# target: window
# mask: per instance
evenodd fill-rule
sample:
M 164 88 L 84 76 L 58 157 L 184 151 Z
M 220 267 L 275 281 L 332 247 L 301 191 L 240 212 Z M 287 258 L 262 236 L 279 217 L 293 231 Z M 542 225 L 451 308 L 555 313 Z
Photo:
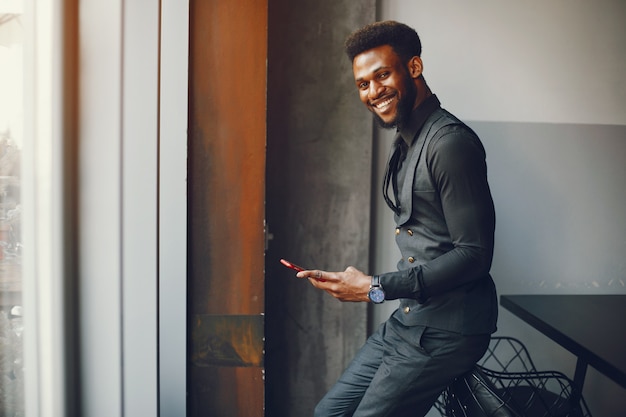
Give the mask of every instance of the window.
M 24 415 L 24 391 L 22 329 L 22 283 L 21 190 L 20 169 L 23 134 L 23 41 L 21 0 L 0 1 L 0 415 L 15 416 Z

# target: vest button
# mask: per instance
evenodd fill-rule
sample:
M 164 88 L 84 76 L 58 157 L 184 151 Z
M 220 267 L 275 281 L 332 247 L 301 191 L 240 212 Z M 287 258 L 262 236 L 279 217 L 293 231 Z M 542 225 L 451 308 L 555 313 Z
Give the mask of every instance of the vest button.
M 405 314 L 408 314 L 410 312 L 410 308 L 409 306 L 405 306 L 403 310 Z
M 415 262 L 415 258 L 413 257 L 409 257 L 408 260 L 409 263 L 413 263 Z
M 400 234 L 400 228 L 396 228 L 395 230 L 395 234 L 398 235 Z
M 413 231 L 410 229 L 408 229 L 407 232 L 409 236 L 413 236 Z

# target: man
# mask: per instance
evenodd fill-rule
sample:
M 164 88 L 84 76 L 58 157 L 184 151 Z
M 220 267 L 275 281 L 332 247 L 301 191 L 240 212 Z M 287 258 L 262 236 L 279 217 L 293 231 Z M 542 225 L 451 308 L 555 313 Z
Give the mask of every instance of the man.
M 396 241 L 402 255 L 397 271 L 370 276 L 351 266 L 342 272 L 312 270 L 298 272 L 297 277 L 308 278 L 312 285 L 341 300 L 379 303 L 385 300 L 400 299 L 400 306 L 365 343 L 345 372 L 316 407 L 315 416 L 422 416 L 427 413 L 441 392 L 455 377 L 468 371 L 485 352 L 496 325 L 497 305 L 495 288 L 489 273 L 493 252 L 495 221 L 494 207 L 488 184 L 484 149 L 479 139 L 471 129 L 442 108 L 424 80 L 420 40 L 415 30 L 401 23 L 388 21 L 371 24 L 353 33 L 346 41 L 346 52 L 352 63 L 355 82 L 361 100 L 383 126 L 396 128 L 397 132 L 384 180 L 383 193 L 396 221 Z

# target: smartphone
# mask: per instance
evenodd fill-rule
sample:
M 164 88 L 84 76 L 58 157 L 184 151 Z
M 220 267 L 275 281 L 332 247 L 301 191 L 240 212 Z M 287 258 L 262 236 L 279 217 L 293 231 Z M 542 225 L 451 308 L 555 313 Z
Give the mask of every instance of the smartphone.
M 306 269 L 302 267 L 295 264 L 284 259 L 280 259 L 281 264 L 289 268 L 299 272 L 304 270 Z M 327 282 L 325 281 L 327 280 L 313 277 L 312 278 L 317 280 L 321 282 Z
M 299 272 L 305 270 L 305 268 L 299 266 L 288 261 L 284 259 L 280 259 L 281 264 L 289 268 Z

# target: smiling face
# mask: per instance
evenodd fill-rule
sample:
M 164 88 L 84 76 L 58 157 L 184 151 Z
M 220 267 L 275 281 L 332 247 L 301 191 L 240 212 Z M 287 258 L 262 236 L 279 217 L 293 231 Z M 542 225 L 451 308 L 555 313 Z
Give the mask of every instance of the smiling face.
M 419 77 L 422 71 L 422 65 L 420 57 L 413 57 L 408 63 L 403 63 L 390 45 L 383 45 L 363 52 L 355 57 L 353 61 L 353 71 L 356 85 L 358 89 L 360 98 L 367 108 L 375 114 L 383 127 L 390 127 L 401 126 L 423 99 L 418 91 Z

